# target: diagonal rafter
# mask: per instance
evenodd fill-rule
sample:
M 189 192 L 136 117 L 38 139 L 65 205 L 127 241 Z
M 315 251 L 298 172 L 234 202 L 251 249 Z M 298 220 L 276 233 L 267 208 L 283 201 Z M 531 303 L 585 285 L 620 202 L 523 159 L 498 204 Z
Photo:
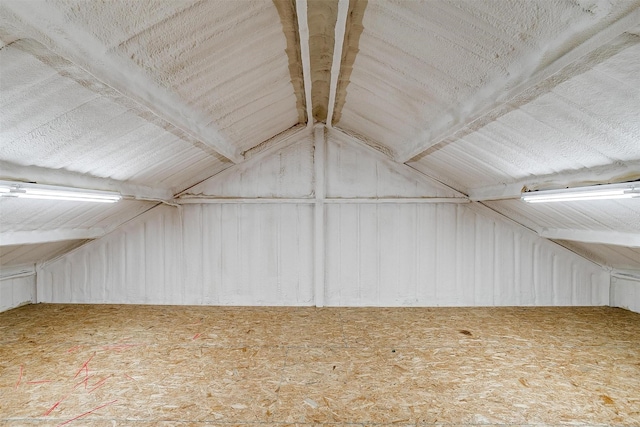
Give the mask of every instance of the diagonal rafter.
M 609 231 L 570 229 L 544 228 L 538 232 L 540 237 L 556 240 L 566 240 L 578 242 L 602 244 L 636 248 L 640 248 L 640 233 L 636 233 L 615 231 Z
M 203 113 L 194 109 L 177 96 L 151 79 L 145 72 L 130 59 L 118 55 L 108 50 L 106 46 L 92 34 L 70 21 L 63 13 L 50 3 L 25 1 L 5 1 L 1 6 L 3 18 L 11 21 L 12 26 L 19 27 L 24 31 L 23 38 L 32 38 L 41 43 L 54 52 L 83 68 L 107 85 L 141 105 L 159 117 L 212 149 L 233 162 L 237 163 L 243 160 L 240 150 L 224 137 L 210 122 L 210 118 Z
M 96 177 L 80 173 L 62 170 L 52 169 L 34 166 L 24 166 L 4 161 L 0 161 L 0 179 L 6 179 L 15 181 L 30 182 L 35 182 L 41 184 L 57 185 L 96 190 L 113 191 L 120 193 L 122 196 L 139 200 L 162 201 L 167 201 L 173 199 L 173 194 L 170 190 L 158 188 L 153 188 L 128 182 L 105 178 Z
M 99 238 L 106 234 L 107 231 L 101 228 L 85 228 L 81 229 L 68 229 L 46 230 L 32 230 L 26 231 L 4 232 L 0 233 L 0 246 L 26 245 L 48 243 L 75 240 L 89 240 Z
M 478 202 L 519 198 L 524 188 L 531 190 L 553 189 L 571 187 L 576 187 L 600 184 L 633 181 L 640 179 L 640 160 L 623 163 L 599 166 L 561 173 L 556 173 L 547 175 L 531 177 L 513 182 L 471 189 L 468 195 L 470 200 Z
M 477 128 L 479 123 L 483 123 L 485 118 L 494 120 L 512 110 L 516 104 L 513 100 L 542 84 L 557 73 L 611 42 L 624 33 L 636 27 L 640 21 L 640 8 L 637 8 L 616 22 L 600 31 L 568 52 L 535 73 L 529 78 L 510 88 L 503 86 L 497 86 L 492 90 L 483 95 L 482 102 L 477 102 L 477 107 L 469 111 L 464 105 L 458 106 L 450 115 L 458 118 L 454 124 L 449 123 L 448 119 L 423 132 L 416 138 L 404 144 L 406 148 L 395 156 L 395 160 L 401 163 L 408 162 L 431 148 L 451 139 L 459 133 L 472 126 Z M 564 78 L 579 74 L 584 67 L 573 67 Z M 549 90 L 548 86 L 541 93 L 534 91 L 533 97 Z

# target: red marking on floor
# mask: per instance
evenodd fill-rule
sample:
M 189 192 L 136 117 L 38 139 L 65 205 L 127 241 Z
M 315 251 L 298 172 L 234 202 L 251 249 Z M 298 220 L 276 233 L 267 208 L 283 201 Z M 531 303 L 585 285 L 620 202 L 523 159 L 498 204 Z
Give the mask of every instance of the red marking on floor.
M 23 375 L 23 365 L 21 365 L 20 368 L 19 376 L 18 380 L 15 385 L 16 390 L 17 388 L 21 382 Z
M 83 369 L 86 371 L 86 375 L 88 375 L 88 364 L 95 355 L 95 352 L 82 366 L 78 371 L 74 377 L 74 379 L 78 376 Z
M 81 381 L 74 386 L 74 389 L 76 389 L 79 385 L 84 383 L 85 385 L 85 390 L 87 387 L 88 380 L 93 376 L 90 376 L 88 375 Z
M 61 404 L 68 396 L 68 395 L 63 398 L 55 403 L 52 407 L 43 414 L 43 416 L 47 416 Z
M 78 419 L 88 415 L 98 410 L 117 402 L 117 400 L 115 400 L 108 403 L 104 404 L 84 413 L 64 422 L 58 425 L 58 427 L 68 424 Z
M 95 386 L 90 390 L 89 391 L 90 394 L 92 392 L 103 385 L 109 377 L 106 377 L 102 379 L 93 385 Z

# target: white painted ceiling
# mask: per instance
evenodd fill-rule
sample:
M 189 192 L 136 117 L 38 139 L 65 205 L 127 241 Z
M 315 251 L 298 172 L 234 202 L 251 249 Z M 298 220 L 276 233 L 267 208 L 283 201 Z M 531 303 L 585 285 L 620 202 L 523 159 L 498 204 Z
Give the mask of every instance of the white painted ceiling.
M 426 0 L 297 0 L 178 1 L 174 0 L 89 2 L 82 0 L 3 0 L 0 6 L 0 178 L 121 191 L 128 199 L 111 207 L 0 200 L 0 264 L 7 266 L 47 260 L 113 229 L 149 209 L 233 165 L 244 162 L 265 143 L 305 125 L 318 109 L 333 112 L 331 126 L 378 149 L 392 160 L 404 163 L 495 211 L 605 266 L 640 271 L 640 200 L 534 206 L 516 199 L 522 188 L 545 188 L 640 179 L 640 0 Z M 330 89 L 327 96 L 311 96 L 311 83 Z M 319 48 L 313 40 L 330 41 Z M 311 22 L 297 22 L 306 13 Z

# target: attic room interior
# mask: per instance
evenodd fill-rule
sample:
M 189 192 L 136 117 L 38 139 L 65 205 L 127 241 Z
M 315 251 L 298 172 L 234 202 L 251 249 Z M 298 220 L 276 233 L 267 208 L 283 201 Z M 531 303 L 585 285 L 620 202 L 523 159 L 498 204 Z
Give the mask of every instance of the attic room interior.
M 640 0 L 4 0 L 0 1 L 0 425 L 12 426 L 283 426 L 287 425 L 490 426 L 640 426 Z

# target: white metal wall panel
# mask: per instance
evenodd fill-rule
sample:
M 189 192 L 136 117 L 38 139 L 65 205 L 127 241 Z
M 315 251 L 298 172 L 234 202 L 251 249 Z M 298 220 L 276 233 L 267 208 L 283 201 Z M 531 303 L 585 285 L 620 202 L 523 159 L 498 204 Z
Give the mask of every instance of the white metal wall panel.
M 313 143 L 310 132 L 304 130 L 300 140 L 267 156 L 259 155 L 243 163 L 222 172 L 188 190 L 185 194 L 194 195 L 202 195 L 218 197 L 308 197 L 313 194 Z
M 259 204 L 215 204 L 211 205 L 194 205 L 185 207 L 184 218 L 184 231 L 185 287 L 195 293 L 202 293 L 199 300 L 207 304 L 236 305 L 313 305 L 313 205 Z
M 327 305 L 385 306 L 608 305 L 608 273 L 596 265 L 523 229 L 486 218 L 463 206 L 446 204 L 344 204 L 326 206 L 326 272 L 325 301 Z M 313 305 L 313 205 L 271 204 L 213 204 L 185 206 L 182 222 L 176 209 L 158 208 L 140 220 L 83 247 L 43 267 L 38 273 L 38 301 L 46 302 L 255 305 Z
M 253 205 L 187 205 L 181 218 L 177 209 L 164 207 L 156 209 L 142 218 L 45 266 L 38 272 L 39 302 L 253 305 L 310 305 L 313 301 L 312 274 L 313 213 L 311 205 Z
M 611 282 L 611 306 L 624 308 L 636 312 L 640 313 L 640 279 L 612 277 Z
M 362 205 L 327 205 L 326 288 L 325 300 L 327 305 L 414 306 L 573 305 L 608 305 L 608 273 L 596 265 L 523 229 L 486 218 L 463 206 L 446 204 L 430 204 Z
M 521 227 L 482 213 L 490 210 L 459 204 L 409 203 L 326 203 L 321 196 L 315 203 L 258 203 L 252 200 L 190 204 L 177 209 L 164 206 L 156 208 L 110 234 L 44 266 L 38 272 L 38 300 L 45 302 L 98 302 L 164 304 L 281 305 L 311 305 L 318 301 L 327 305 L 380 306 L 604 305 L 609 303 L 609 275 L 601 267 Z M 423 177 L 416 172 L 407 173 L 400 165 L 394 170 L 365 148 L 355 166 L 340 153 L 351 155 L 351 148 L 334 146 L 328 155 L 326 182 L 338 184 L 351 169 L 357 179 L 346 191 L 352 192 L 361 184 L 362 192 L 342 193 L 337 186 L 329 197 L 350 194 L 367 197 L 389 193 L 403 196 L 407 183 L 411 183 L 409 192 L 433 188 L 436 194 L 450 196 L 436 185 L 423 187 L 415 183 Z M 249 161 L 265 167 L 252 175 L 241 164 L 209 181 L 197 190 L 232 197 L 275 197 L 297 187 L 298 182 L 282 181 L 277 171 L 310 157 L 311 142 L 306 139 L 268 157 L 257 156 Z M 306 166 L 291 174 L 322 189 L 321 183 L 311 180 L 313 168 Z M 314 286 L 316 261 L 325 271 L 324 286 Z M 382 174 L 366 176 L 365 169 L 372 165 L 383 165 Z M 247 179 L 236 184 L 224 176 L 246 172 Z M 314 253 L 316 238 L 325 239 L 321 257 Z M 323 209 L 325 221 L 316 224 L 314 209 Z M 376 193 L 380 180 L 384 180 L 385 193 Z M 388 176 L 398 173 L 402 179 L 394 180 Z
M 352 138 L 341 132 L 330 132 L 326 148 L 326 196 L 337 198 L 372 197 L 455 197 L 460 195 L 456 192 L 434 181 L 404 165 L 400 165 L 387 157 L 360 143 L 354 142 Z
M 180 293 L 182 278 L 176 256 L 181 245 L 181 236 L 180 217 L 177 208 L 158 207 L 112 233 L 73 251 L 58 259 L 42 266 L 38 271 L 38 302 L 117 303 L 182 304 L 184 299 Z
M 35 302 L 36 292 L 36 278 L 35 274 L 31 274 L 31 275 L 19 277 L 12 277 L 0 279 L 0 312 L 4 311 L 26 304 Z

